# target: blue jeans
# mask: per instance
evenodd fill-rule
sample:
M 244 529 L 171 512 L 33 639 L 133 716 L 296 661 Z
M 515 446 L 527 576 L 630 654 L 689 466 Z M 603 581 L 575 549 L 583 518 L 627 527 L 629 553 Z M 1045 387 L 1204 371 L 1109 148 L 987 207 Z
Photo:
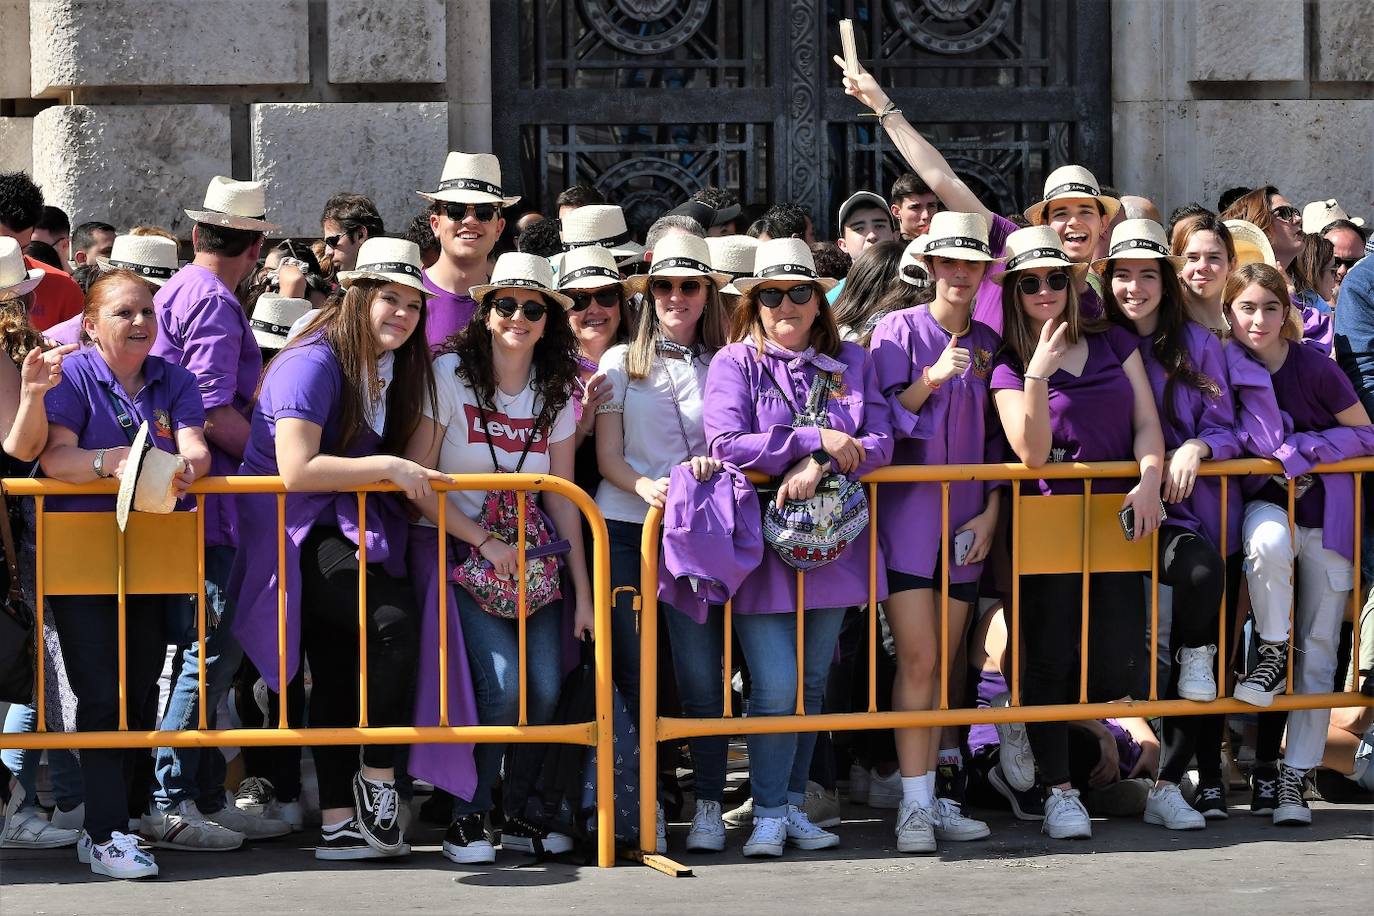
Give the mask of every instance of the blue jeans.
M 638 629 L 638 615 L 633 602 L 641 587 L 640 557 L 642 524 L 613 520 L 608 520 L 611 586 L 612 590 L 611 629 L 612 637 L 612 679 L 638 725 L 640 685 L 640 635 Z M 634 593 L 614 591 L 624 587 L 634 588 Z
M 750 672 L 751 684 L 746 713 L 750 717 L 794 714 L 796 703 L 796 614 L 791 612 L 774 614 L 737 614 L 733 620 Z M 785 817 L 788 804 L 802 805 L 817 732 L 748 735 L 747 741 L 755 817 Z M 808 715 L 819 713 L 845 612 L 844 608 L 806 609 L 804 632 L 804 708 Z
M 235 551 L 231 546 L 206 547 L 205 558 L 207 617 L 205 649 L 207 724 L 214 728 L 215 712 L 228 689 L 243 657 L 242 648 L 231 632 L 235 604 L 226 589 Z M 171 809 L 184 800 L 193 800 L 204 813 L 213 814 L 225 806 L 225 759 L 218 748 L 164 747 L 157 750 L 155 803 L 160 809 Z M 185 602 L 191 609 L 190 626 L 181 632 L 168 632 L 168 638 L 182 646 L 174 659 L 171 677 L 172 687 L 160 727 L 164 730 L 185 730 L 199 728 L 199 648 L 195 624 L 195 603 Z M 216 614 L 219 622 L 212 630 L 209 625 Z
M 68 811 L 77 807 L 85 800 L 79 762 L 70 750 L 48 749 L 47 755 L 54 800 L 61 810 Z M 28 808 L 37 804 L 37 776 L 40 759 L 45 752 L 38 750 L 5 749 L 0 754 L 0 759 L 17 777 L 26 794 L 23 807 Z M 11 704 L 4 720 L 4 733 L 30 733 L 37 729 L 37 716 L 35 706 Z
M 515 725 L 519 708 L 519 653 L 517 621 L 497 617 L 482 610 L 465 590 L 457 589 L 458 608 L 481 725 Z M 559 601 L 531 613 L 526 622 L 527 693 L 527 720 L 530 725 L 549 724 L 556 710 L 561 686 L 562 613 Z M 527 817 L 526 807 L 546 749 L 543 745 L 514 744 L 507 763 L 503 791 L 507 815 Z M 497 780 L 506 746 L 499 743 L 480 743 L 473 749 L 478 781 L 471 801 L 454 798 L 453 818 L 490 811 L 493 807 L 492 788 Z

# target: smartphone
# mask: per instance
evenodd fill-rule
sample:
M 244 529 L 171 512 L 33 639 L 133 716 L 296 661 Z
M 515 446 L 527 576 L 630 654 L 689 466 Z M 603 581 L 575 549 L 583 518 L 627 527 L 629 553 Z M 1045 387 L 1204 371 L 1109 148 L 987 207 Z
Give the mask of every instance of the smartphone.
M 1118 515 L 1126 540 L 1130 541 L 1134 541 L 1134 534 L 1135 520 L 1133 506 L 1126 506 Z M 1161 500 L 1160 517 L 1161 524 L 1168 519 L 1167 511 L 1163 502 Z
M 963 566 L 967 558 L 973 547 L 976 538 L 975 533 L 971 530 L 965 530 L 957 534 L 954 543 L 954 558 L 956 565 Z

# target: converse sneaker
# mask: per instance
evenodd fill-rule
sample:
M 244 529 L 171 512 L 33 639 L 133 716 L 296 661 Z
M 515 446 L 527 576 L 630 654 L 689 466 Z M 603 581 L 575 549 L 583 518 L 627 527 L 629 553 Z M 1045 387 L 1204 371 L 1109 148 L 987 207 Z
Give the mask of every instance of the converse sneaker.
M 91 870 L 94 874 L 123 879 L 134 879 L 156 877 L 160 871 L 151 854 L 140 850 L 136 838 L 115 830 L 108 842 L 90 845 L 89 853 Z
M 62 829 L 51 824 L 36 807 L 19 811 L 7 811 L 3 829 L 0 833 L 0 848 L 47 849 L 61 848 L 74 845 L 79 841 L 81 834 L 80 829 Z
M 995 726 L 999 739 L 999 762 L 1003 777 L 1009 786 L 1018 791 L 1026 791 L 1032 789 L 1035 783 L 1035 763 L 1024 723 L 999 723 Z M 1009 706 L 1010 692 L 1002 692 L 991 699 L 991 707 L 998 708 Z
M 985 838 L 990 835 L 990 829 L 986 823 L 962 814 L 961 805 L 949 798 L 937 797 L 934 809 L 937 816 L 934 828 L 936 839 L 943 841 L 971 841 Z
M 934 807 L 923 807 L 914 802 L 903 802 L 899 809 L 896 828 L 897 848 L 900 853 L 932 853 L 936 851 L 935 826 L 939 819 Z
M 693 851 L 719 852 L 725 848 L 726 838 L 726 830 L 721 811 L 721 803 L 697 798 L 695 805 L 695 813 L 686 841 L 686 850 Z
M 806 789 L 803 808 L 811 822 L 819 827 L 827 828 L 839 825 L 842 821 L 838 789 L 826 790 L 817 783 L 808 781 Z
M 992 767 L 988 774 L 988 782 L 996 792 L 1007 800 L 1016 818 L 1025 821 L 1042 821 L 1044 817 L 1044 794 L 1033 786 L 1028 790 L 1020 790 L 1013 788 L 1003 774 L 999 764 Z
M 1092 834 L 1090 817 L 1079 796 L 1079 790 L 1071 788 L 1066 790 L 1055 787 L 1050 792 L 1045 801 L 1045 817 L 1041 829 L 1053 839 L 1090 839 Z
M 788 838 L 787 817 L 761 817 L 755 819 L 753 832 L 742 848 L 743 855 L 747 857 L 781 857 Z
M 218 811 L 204 815 L 207 820 L 243 835 L 246 839 L 257 840 L 276 838 L 288 835 L 292 830 L 291 825 L 284 820 L 261 815 L 249 814 L 231 803 L 226 805 Z
M 1207 820 L 1224 820 L 1229 818 L 1226 801 L 1226 794 L 1224 786 L 1220 780 L 1215 781 L 1203 780 L 1198 785 L 1193 804 L 1194 808 Z
M 1272 643 L 1261 641 L 1258 648 L 1259 660 L 1253 669 L 1241 677 L 1234 690 L 1234 698 L 1263 708 L 1272 705 L 1274 697 L 1284 692 L 1287 682 L 1288 645 L 1286 641 Z
M 264 814 L 267 808 L 276 798 L 274 786 L 269 780 L 261 777 L 247 777 L 240 784 L 234 796 L 234 803 L 237 808 L 247 814 L 260 816 Z
M 246 839 L 243 834 L 207 819 L 191 801 L 185 799 L 170 810 L 155 809 L 141 818 L 140 832 L 156 847 L 193 851 L 224 851 L 238 849 Z
M 1217 650 L 1215 644 L 1199 647 L 1181 647 L 1176 655 L 1179 666 L 1178 691 L 1180 697 L 1193 701 L 1208 702 L 1217 698 L 1214 661 Z
M 454 820 L 445 835 L 442 846 L 442 854 L 451 861 L 461 864 L 490 864 L 495 862 L 495 849 L 486 835 L 483 815 L 479 813 L 472 813 Z
M 353 778 L 353 794 L 358 815 L 356 819 L 359 830 L 370 845 L 384 856 L 395 854 L 403 842 L 399 813 L 400 799 L 393 783 L 368 779 L 359 772 Z
M 1252 795 L 1250 810 L 1251 814 L 1257 816 L 1265 816 L 1273 814 L 1278 803 L 1279 774 L 1275 764 L 1256 765 L 1251 777 Z
M 871 771 L 867 801 L 869 807 L 881 809 L 897 809 L 900 805 L 902 798 L 902 787 L 900 771 L 896 770 L 885 776 L 879 775 L 876 769 Z
M 1207 823 L 1203 815 L 1188 805 L 1177 785 L 1170 783 L 1157 783 L 1147 796 L 1143 818 L 1145 823 L 1163 826 L 1171 830 L 1192 830 L 1203 829 Z
M 723 821 L 730 827 L 738 827 L 751 826 L 754 822 L 754 806 L 752 797 L 747 797 L 741 805 L 723 814 Z
M 1277 801 L 1272 817 L 1274 825 L 1309 825 L 1312 820 L 1312 813 L 1304 794 L 1304 783 L 1305 771 L 1295 769 L 1284 764 L 1280 767 L 1278 784 Z
M 330 861 L 345 861 L 379 859 L 388 857 L 369 844 L 360 828 L 356 817 L 351 817 L 346 821 L 337 825 L 323 827 L 320 840 L 316 847 L 315 859 Z M 408 845 L 402 844 L 393 855 L 400 856 L 408 854 L 410 850 Z
M 508 816 L 501 830 L 501 844 L 504 849 L 525 852 L 532 855 L 559 855 L 570 851 L 575 847 L 571 836 L 555 831 L 547 831 L 520 817 Z
M 786 844 L 805 850 L 816 850 L 837 847 L 841 841 L 838 836 L 817 826 L 811 822 L 804 811 L 798 806 L 789 804 L 785 821 Z
M 851 803 L 866 804 L 868 799 L 870 787 L 870 770 L 854 762 L 850 768 L 849 775 L 848 798 Z

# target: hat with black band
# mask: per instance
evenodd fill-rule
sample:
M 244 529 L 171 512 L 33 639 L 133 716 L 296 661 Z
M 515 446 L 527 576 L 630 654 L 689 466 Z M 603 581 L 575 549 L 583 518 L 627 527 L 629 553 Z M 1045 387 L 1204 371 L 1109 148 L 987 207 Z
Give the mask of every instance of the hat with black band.
M 560 236 L 565 252 L 589 245 L 596 245 L 609 249 L 617 259 L 642 258 L 645 248 L 632 240 L 622 208 L 615 204 L 579 206 L 560 221 Z
M 610 285 L 621 286 L 622 277 L 617 267 L 613 253 L 609 249 L 591 245 L 575 249 L 562 255 L 563 262 L 558 278 L 558 289 L 565 292 L 599 289 Z
M 1051 203 L 1060 200 L 1095 200 L 1100 205 L 1104 224 L 1110 223 L 1121 209 L 1121 203 L 1118 199 L 1104 195 L 1096 178 L 1088 169 L 1077 165 L 1067 165 L 1054 170 L 1045 180 L 1043 199 L 1026 210 L 1024 216 L 1034 225 L 1048 224 L 1048 215 Z
M 979 214 L 954 211 L 941 211 L 932 218 L 928 231 L 921 239 L 920 253 L 924 258 L 941 257 L 965 261 L 993 262 L 999 260 L 993 256 L 988 237 L 987 221 Z
M 1142 260 L 1155 259 L 1168 261 L 1175 270 L 1181 269 L 1186 262 L 1184 257 L 1171 255 L 1163 226 L 1153 220 L 1145 219 L 1129 219 L 1121 222 L 1113 229 L 1107 257 L 1092 260 L 1091 268 L 1097 272 L 1104 271 L 1109 261 L 1121 259 Z
M 989 276 L 995 282 L 1002 285 L 1009 279 L 1014 280 L 1020 273 L 1028 270 L 1045 268 L 1062 270 L 1070 274 L 1077 283 L 1087 274 L 1088 264 L 1072 262 L 1065 251 L 1060 236 L 1051 226 L 1034 226 L 1013 231 L 1007 238 L 1004 251 L 1005 270 Z
M 101 270 L 125 269 L 132 272 L 151 284 L 159 287 L 166 283 L 179 269 L 178 244 L 173 240 L 158 236 L 144 236 L 118 235 L 114 241 L 110 255 L 106 257 L 97 257 L 96 262 Z
M 648 273 L 631 276 L 626 281 L 626 288 L 633 292 L 644 292 L 654 279 L 662 277 L 700 277 L 709 281 L 719 290 L 730 283 L 731 277 L 723 272 L 713 270 L 710 264 L 710 249 L 703 238 L 685 234 L 674 234 L 663 239 L 653 251 L 653 256 Z
M 816 273 L 814 258 L 808 245 L 803 239 L 779 238 L 760 243 L 755 251 L 753 275 L 734 280 L 734 286 L 743 293 L 760 284 L 787 281 L 799 281 L 817 284 L 823 291 L 828 292 L 839 282 L 835 279 L 821 276 Z
M 374 280 L 405 285 L 427 296 L 432 294 L 424 285 L 419 248 L 415 243 L 407 240 L 379 236 L 366 239 L 359 249 L 354 270 L 340 272 L 337 277 L 343 287 L 348 288 L 356 280 Z
M 310 302 L 304 299 L 264 294 L 256 302 L 249 323 L 255 339 L 262 349 L 280 350 L 286 346 L 292 325 L 313 308 Z
M 547 258 L 519 252 L 507 252 L 498 258 L 488 283 L 472 287 L 468 294 L 480 303 L 491 293 L 504 289 L 522 289 L 535 290 L 567 309 L 573 304 L 571 298 L 555 290 L 552 266 Z
M 447 156 L 437 188 L 433 191 L 416 191 L 421 197 L 432 202 L 446 202 L 476 204 L 490 203 L 503 207 L 511 206 L 521 199 L 519 195 L 506 195 L 502 188 L 500 162 L 494 155 L 486 153 L 468 153 L 453 151 Z

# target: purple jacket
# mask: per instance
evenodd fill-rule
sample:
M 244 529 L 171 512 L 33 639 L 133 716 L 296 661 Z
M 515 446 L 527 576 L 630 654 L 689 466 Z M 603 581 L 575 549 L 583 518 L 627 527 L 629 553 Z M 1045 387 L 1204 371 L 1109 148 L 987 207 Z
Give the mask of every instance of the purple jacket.
M 1319 432 L 1295 432 L 1290 434 L 1274 455 L 1283 465 L 1286 477 L 1293 478 L 1306 473 L 1318 464 L 1374 455 L 1374 424 L 1357 427 L 1337 427 Z M 1325 474 L 1321 476 L 1324 494 L 1322 525 L 1324 547 L 1340 554 L 1348 561 L 1354 562 L 1354 477 L 1350 474 Z
M 704 425 L 712 456 L 746 470 L 780 476 L 800 460 L 820 448 L 820 431 L 813 427 L 793 428 L 793 406 L 803 409 L 812 380 L 820 370 L 842 372 L 841 388 L 831 393 L 827 407 L 830 428 L 856 436 L 865 449 L 864 459 L 853 478 L 889 463 L 893 449 L 889 411 L 868 353 L 855 343 L 843 343 L 837 360 L 807 352 L 793 355 L 779 348 L 760 357 L 751 341 L 727 345 L 715 355 L 707 376 Z M 861 536 L 841 556 L 806 578 L 804 607 L 817 609 L 861 605 L 869 602 L 869 538 Z M 760 565 L 745 580 L 734 600 L 735 613 L 780 613 L 796 611 L 796 571 L 772 550 L 766 550 Z M 765 363 L 779 383 L 791 389 L 784 398 L 761 368 Z M 877 601 L 887 596 L 885 575 L 878 575 Z M 885 568 L 880 547 L 876 561 L 880 570 Z
M 1235 432 L 1243 454 L 1263 458 L 1273 458 L 1276 451 L 1283 443 L 1285 418 L 1279 408 L 1268 370 L 1258 362 L 1246 347 L 1236 342 L 1228 342 L 1223 347 L 1228 379 L 1236 410 Z M 1233 553 L 1243 547 L 1242 536 L 1243 504 L 1246 497 L 1262 485 L 1264 477 L 1229 478 L 1226 551 Z
M 1324 354 L 1330 356 L 1334 346 L 1334 327 L 1331 314 L 1306 303 L 1296 297 L 1293 301 L 1301 316 L 1303 325 L 1303 342 L 1318 349 Z
M 738 468 L 728 465 L 705 482 L 697 481 L 688 465 L 678 464 L 672 469 L 662 528 L 662 547 L 659 559 L 659 599 L 699 623 L 705 623 L 709 604 L 721 605 L 733 597 L 748 575 L 758 567 L 764 555 L 760 506 L 755 487 Z

